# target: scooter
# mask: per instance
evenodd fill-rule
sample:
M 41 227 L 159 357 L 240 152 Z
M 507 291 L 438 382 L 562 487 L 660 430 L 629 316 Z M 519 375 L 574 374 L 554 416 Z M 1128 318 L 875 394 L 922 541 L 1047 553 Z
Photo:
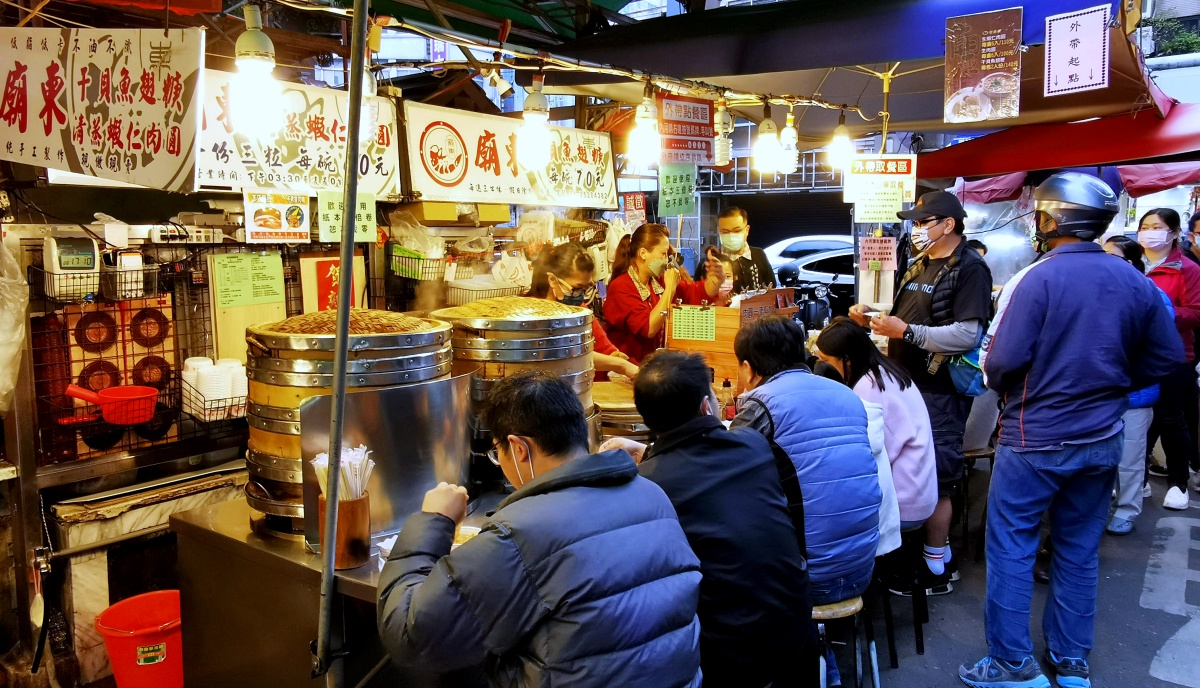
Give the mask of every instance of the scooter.
M 825 284 L 817 282 L 798 283 L 794 288 L 798 310 L 796 318 L 803 323 L 808 331 L 819 330 L 827 326 L 832 318 L 832 310 L 829 298 L 829 289 Z

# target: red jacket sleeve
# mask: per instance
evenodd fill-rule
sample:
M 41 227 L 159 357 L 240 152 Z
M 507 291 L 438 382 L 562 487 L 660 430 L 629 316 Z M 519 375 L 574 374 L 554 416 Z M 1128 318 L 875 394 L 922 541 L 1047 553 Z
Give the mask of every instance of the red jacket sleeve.
M 613 345 L 602 327 L 596 319 L 592 320 L 592 329 L 594 340 L 594 353 L 605 355 L 612 355 L 618 351 L 617 347 Z
M 677 288 L 676 293 L 676 297 L 682 300 L 685 305 L 700 305 L 705 301 L 712 303 L 716 301 L 716 297 L 708 295 L 705 285 L 707 285 L 705 279 L 687 284 L 680 283 Z
M 642 301 L 629 275 L 621 275 L 615 279 L 609 287 L 604 309 L 605 319 L 610 328 L 615 328 L 643 338 L 649 337 L 648 328 L 653 306 L 650 301 L 656 301 L 653 297 L 648 301 Z
M 1200 266 L 1183 257 L 1181 270 L 1184 284 L 1184 289 L 1179 302 L 1176 306 L 1176 321 L 1177 327 L 1181 332 L 1190 331 L 1200 327 Z

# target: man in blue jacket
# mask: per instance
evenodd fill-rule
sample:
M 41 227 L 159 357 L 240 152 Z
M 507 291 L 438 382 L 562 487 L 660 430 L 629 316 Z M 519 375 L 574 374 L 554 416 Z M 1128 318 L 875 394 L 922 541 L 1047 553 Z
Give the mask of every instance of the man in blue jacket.
M 989 496 L 986 550 L 988 564 L 985 625 L 990 654 L 974 665 L 959 667 L 962 682 L 975 687 L 1050 688 L 1034 655 L 1029 623 L 1033 565 L 1041 516 L 1049 508 L 1053 549 L 1050 595 L 1043 616 L 1047 663 L 1061 688 L 1089 688 L 1088 655 L 1093 646 L 1100 542 L 1105 527 L 1115 475 L 1121 456 L 1123 427 L 1121 418 L 1128 405 L 1127 393 L 1158 381 L 1184 360 L 1182 345 L 1156 287 L 1128 263 L 1108 255 L 1094 242 L 1119 210 L 1116 196 L 1100 179 L 1077 173 L 1061 173 L 1051 177 L 1035 190 L 1036 239 L 1050 250 L 1044 258 L 1017 274 L 1004 289 L 996 318 L 985 338 L 982 364 L 988 385 L 1003 397 L 1000 438 Z
M 502 502 L 478 535 L 451 553 L 455 527 L 467 514 L 466 490 L 443 484 L 427 493 L 422 512 L 409 517 L 379 578 L 377 615 L 381 642 L 395 661 L 423 673 L 444 674 L 484 665 L 489 685 L 507 688 L 697 688 L 701 685 L 697 608 L 700 568 L 668 498 L 656 485 L 638 475 L 637 465 L 623 450 L 589 455 L 586 421 L 576 394 L 558 378 L 530 371 L 501 381 L 491 392 L 483 420 L 497 441 L 490 455 L 517 490 Z
M 657 438 L 649 449 L 625 439 L 612 439 L 603 446 L 628 447 L 636 457 L 644 451 L 639 467 L 641 475 L 659 485 L 672 501 L 691 546 L 700 560 L 702 577 L 698 613 L 701 626 L 700 649 L 705 688 L 802 688 L 816 684 L 818 663 L 812 636 L 810 583 L 802 543 L 803 513 L 790 511 L 780 479 L 780 468 L 764 436 L 749 429 L 726 430 L 719 418 L 707 363 L 702 356 L 676 351 L 659 351 L 642 360 L 634 391 L 639 415 Z M 779 457 L 789 472 L 795 473 L 786 456 Z

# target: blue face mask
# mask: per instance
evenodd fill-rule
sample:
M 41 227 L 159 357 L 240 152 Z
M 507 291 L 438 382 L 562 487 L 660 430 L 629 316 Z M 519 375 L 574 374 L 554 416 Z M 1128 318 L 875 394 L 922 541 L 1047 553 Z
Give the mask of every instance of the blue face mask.
M 586 294 L 582 294 L 576 295 L 568 294 L 562 298 L 558 299 L 558 302 L 570 306 L 582 306 L 586 300 Z

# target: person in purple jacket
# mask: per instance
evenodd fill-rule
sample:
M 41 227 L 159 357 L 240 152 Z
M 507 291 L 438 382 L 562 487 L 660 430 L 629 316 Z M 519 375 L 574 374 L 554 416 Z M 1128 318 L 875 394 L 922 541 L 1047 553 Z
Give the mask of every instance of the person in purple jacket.
M 1053 555 L 1050 590 L 1043 617 L 1047 661 L 1060 688 L 1090 688 L 1088 655 L 1093 646 L 1100 543 L 1106 524 L 1113 485 L 1122 452 L 1122 416 L 1128 407 L 1127 394 L 1163 379 L 1185 359 L 1182 345 L 1157 288 L 1129 264 L 1107 255 L 1095 241 L 1119 211 L 1116 194 L 1096 177 L 1070 172 L 1053 175 L 1035 190 L 1036 240 L 1050 250 L 1044 258 L 1018 273 L 1004 289 L 995 318 L 984 340 L 981 362 L 988 386 L 1001 395 L 1004 405 L 988 503 L 986 549 L 988 563 L 985 626 L 990 655 L 958 672 L 963 683 L 974 687 L 1049 688 L 1050 684 L 1034 656 L 1030 627 L 1032 572 L 1042 514 L 1049 509 Z

